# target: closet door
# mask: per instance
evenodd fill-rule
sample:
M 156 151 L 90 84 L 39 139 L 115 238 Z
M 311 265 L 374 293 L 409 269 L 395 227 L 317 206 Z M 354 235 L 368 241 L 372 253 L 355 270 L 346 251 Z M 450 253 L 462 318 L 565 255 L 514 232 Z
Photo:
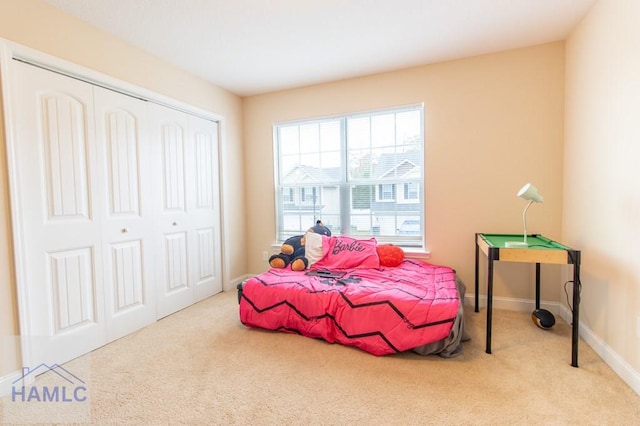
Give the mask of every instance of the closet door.
M 94 91 L 97 142 L 99 155 L 100 187 L 99 193 L 102 198 L 103 213 L 102 238 L 104 277 L 104 298 L 108 340 L 112 341 L 155 322 L 156 317 L 153 230 L 152 199 L 149 151 L 147 102 L 95 86 Z
M 192 261 L 189 256 L 188 232 L 189 228 L 186 206 L 186 149 L 188 134 L 188 117 L 181 112 L 150 103 L 150 124 L 153 175 L 155 176 L 154 195 L 154 224 L 158 254 L 156 258 L 156 266 L 159 275 L 157 285 L 157 318 L 161 318 L 186 307 L 193 303 L 193 284 L 189 276 L 189 266 Z
M 221 254 L 219 250 L 221 243 L 219 192 L 218 131 L 218 124 L 214 122 L 200 118 L 191 116 L 189 120 L 189 136 L 187 148 L 187 169 L 192 173 L 188 173 L 187 210 L 193 235 L 191 249 L 194 261 L 192 271 L 195 290 L 194 301 L 199 301 L 222 291 L 221 266 Z
M 220 265 L 220 245 L 217 146 L 217 127 L 215 123 L 199 119 L 182 112 L 158 105 L 150 105 L 152 158 L 156 180 L 154 200 L 156 204 L 154 210 L 157 248 L 160 252 L 157 257 L 157 268 L 159 275 L 157 292 L 158 318 L 171 314 L 221 290 Z
M 12 194 L 20 215 L 15 233 L 17 248 L 17 273 L 22 284 L 20 290 L 20 308 L 29 315 L 21 321 L 21 335 L 27 340 L 23 348 L 25 361 L 33 368 L 41 363 L 61 363 L 101 346 L 106 342 L 105 317 L 102 300 L 103 289 L 102 248 L 100 242 L 102 205 L 97 193 L 97 153 L 93 117 L 93 88 L 89 84 L 15 61 L 11 67 L 12 85 L 12 107 L 14 115 L 15 161 L 11 169 L 11 178 L 17 182 L 17 193 Z

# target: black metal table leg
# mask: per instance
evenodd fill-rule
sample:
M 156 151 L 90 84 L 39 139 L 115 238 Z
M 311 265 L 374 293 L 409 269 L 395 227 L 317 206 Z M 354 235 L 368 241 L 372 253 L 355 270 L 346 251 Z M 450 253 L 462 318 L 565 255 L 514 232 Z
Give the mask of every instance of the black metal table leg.
M 540 290 L 541 286 L 540 281 L 540 263 L 536 263 L 536 298 L 535 307 L 536 309 L 540 309 Z
M 475 313 L 479 312 L 479 254 L 478 237 L 478 233 L 475 236 Z
M 486 333 L 486 353 L 491 355 L 492 314 L 492 306 L 493 284 L 493 268 L 494 264 L 493 257 L 491 251 L 488 257 L 488 268 L 487 291 L 487 310 Z
M 573 304 L 572 327 L 572 359 L 571 366 L 578 368 L 578 355 L 579 333 L 579 316 L 580 294 L 580 281 L 579 277 L 580 273 L 580 252 L 574 250 L 573 281 Z

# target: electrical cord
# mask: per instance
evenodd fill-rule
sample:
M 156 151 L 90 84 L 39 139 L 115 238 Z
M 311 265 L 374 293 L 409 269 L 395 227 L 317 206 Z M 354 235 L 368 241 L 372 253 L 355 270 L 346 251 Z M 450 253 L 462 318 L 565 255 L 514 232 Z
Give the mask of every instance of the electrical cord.
M 564 283 L 564 290 L 566 297 L 567 304 L 573 316 L 574 308 L 570 302 L 569 294 L 567 290 L 567 284 L 571 283 L 578 286 L 578 297 L 577 302 L 580 303 L 582 286 L 581 283 L 579 273 L 575 274 L 575 278 L 577 282 L 574 282 L 574 280 L 569 280 Z M 567 251 L 570 261 L 574 268 L 576 268 L 576 260 L 573 256 L 572 251 Z
M 569 293 L 567 290 L 567 284 L 571 283 L 576 286 L 575 280 L 569 280 L 564 283 L 564 290 L 566 298 L 567 305 L 573 315 L 574 308 L 570 299 Z M 579 275 L 579 272 L 576 277 L 578 288 L 578 303 L 580 303 L 581 297 L 581 293 L 582 287 Z M 574 268 L 576 268 L 576 261 L 571 250 L 567 250 L 570 261 Z M 539 244 L 538 244 L 528 246 L 530 247 L 553 248 L 557 248 L 553 245 Z
M 570 301 L 570 297 L 568 292 L 567 289 L 567 285 L 570 283 L 575 284 L 573 280 L 569 280 L 564 283 L 564 290 L 566 298 L 567 304 L 572 314 L 573 314 L 573 307 Z M 581 287 L 581 285 L 579 281 L 578 282 L 578 303 L 580 303 Z
M 569 280 L 564 283 L 564 290 L 566 297 L 567 305 L 573 315 L 574 306 L 573 308 L 569 294 L 567 290 L 567 286 L 570 282 L 575 285 L 577 284 L 573 280 Z M 576 278 L 578 287 L 578 304 L 580 303 L 581 297 L 581 293 L 582 287 L 579 275 L 578 273 L 575 278 Z M 576 260 L 573 256 L 573 252 L 571 250 L 567 250 L 570 261 L 574 268 L 576 268 Z M 558 248 L 550 244 L 534 244 L 527 247 L 531 247 L 552 248 Z

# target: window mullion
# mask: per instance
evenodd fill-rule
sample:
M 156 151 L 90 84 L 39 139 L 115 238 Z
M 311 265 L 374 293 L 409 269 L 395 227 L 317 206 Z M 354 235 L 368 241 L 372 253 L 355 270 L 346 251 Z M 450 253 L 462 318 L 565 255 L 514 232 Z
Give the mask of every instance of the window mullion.
M 340 120 L 341 148 L 341 181 L 339 187 L 339 201 L 340 205 L 339 209 L 340 221 L 340 233 L 343 235 L 349 235 L 351 227 L 351 216 L 350 211 L 351 195 L 351 191 L 348 172 L 349 168 L 349 157 L 347 136 L 348 126 L 348 122 L 346 117 L 342 117 Z

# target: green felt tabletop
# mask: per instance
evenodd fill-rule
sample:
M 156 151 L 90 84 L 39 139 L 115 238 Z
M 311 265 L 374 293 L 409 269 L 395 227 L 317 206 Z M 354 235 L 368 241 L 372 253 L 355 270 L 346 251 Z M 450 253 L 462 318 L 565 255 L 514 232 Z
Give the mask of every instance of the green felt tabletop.
M 527 248 L 531 249 L 566 250 L 572 250 L 571 248 L 538 234 L 537 234 L 527 236 L 527 242 L 529 246 Z M 489 234 L 483 233 L 479 235 L 487 242 L 487 244 L 491 247 L 505 248 L 505 243 L 509 241 L 524 241 L 524 237 L 523 234 Z

